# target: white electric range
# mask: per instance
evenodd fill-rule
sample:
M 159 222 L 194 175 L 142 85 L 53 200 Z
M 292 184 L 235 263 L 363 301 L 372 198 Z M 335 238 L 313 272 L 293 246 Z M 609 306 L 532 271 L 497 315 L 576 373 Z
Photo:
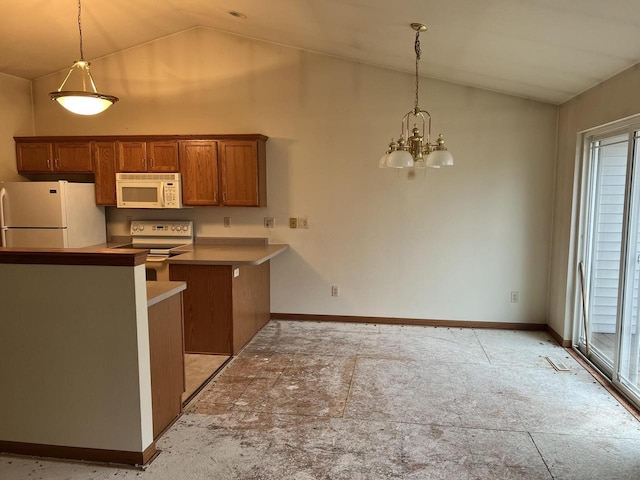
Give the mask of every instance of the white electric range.
M 192 244 L 194 240 L 194 229 L 192 221 L 146 220 L 136 220 L 131 222 L 130 233 L 132 240 L 131 247 L 150 250 L 146 261 L 147 280 L 169 281 L 168 259 L 177 254 L 176 249 Z

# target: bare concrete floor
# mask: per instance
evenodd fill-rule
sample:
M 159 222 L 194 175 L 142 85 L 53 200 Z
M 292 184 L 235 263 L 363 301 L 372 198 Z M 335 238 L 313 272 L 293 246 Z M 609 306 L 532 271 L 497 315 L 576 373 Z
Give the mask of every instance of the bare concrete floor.
M 146 471 L 0 456 L 0 479 L 253 479 L 294 480 L 329 479 L 536 479 L 625 480 L 640 479 L 640 424 L 585 371 L 544 333 L 489 330 L 272 321 L 189 405 L 186 414 L 159 440 L 160 455 Z M 572 372 L 557 373 L 543 356 L 561 359 Z

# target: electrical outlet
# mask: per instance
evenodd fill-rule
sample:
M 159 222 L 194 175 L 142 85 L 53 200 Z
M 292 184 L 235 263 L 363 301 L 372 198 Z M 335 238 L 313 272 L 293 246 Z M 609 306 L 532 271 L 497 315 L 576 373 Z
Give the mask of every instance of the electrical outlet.
M 298 227 L 298 219 L 294 217 L 290 217 L 289 222 L 289 224 L 290 228 L 294 229 Z
M 519 303 L 519 292 L 517 291 L 511 291 L 511 303 Z
M 302 228 L 307 229 L 308 227 L 308 218 L 306 217 L 299 217 L 297 220 L 297 222 L 298 228 Z
M 267 228 L 274 228 L 275 224 L 275 220 L 274 217 L 264 217 L 264 227 Z
M 231 226 L 231 222 L 230 217 L 224 217 L 224 222 L 223 220 L 224 227 L 228 227 L 227 228 Z
M 338 286 L 335 286 L 335 285 L 331 287 L 331 295 L 334 297 L 338 297 L 339 295 L 339 293 Z

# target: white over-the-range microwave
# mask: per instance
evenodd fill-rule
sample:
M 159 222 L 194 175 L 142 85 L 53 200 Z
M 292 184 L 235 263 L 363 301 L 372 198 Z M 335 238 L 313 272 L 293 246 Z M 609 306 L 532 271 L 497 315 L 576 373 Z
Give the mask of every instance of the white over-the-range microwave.
M 182 199 L 181 177 L 179 173 L 116 173 L 116 186 L 117 208 L 139 208 L 172 209 L 183 208 Z

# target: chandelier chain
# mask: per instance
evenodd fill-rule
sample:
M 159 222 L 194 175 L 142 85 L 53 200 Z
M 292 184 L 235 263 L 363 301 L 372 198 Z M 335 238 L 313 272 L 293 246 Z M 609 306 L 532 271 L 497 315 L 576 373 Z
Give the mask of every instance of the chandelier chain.
M 81 0 L 78 0 L 78 27 L 79 31 L 80 47 L 80 60 L 84 62 L 83 47 L 82 27 L 81 22 Z
M 414 106 L 417 111 L 419 108 L 419 62 L 421 54 L 419 35 L 420 35 L 420 31 L 417 31 L 414 46 L 416 56 L 415 71 L 416 71 L 415 78 L 415 104 Z

